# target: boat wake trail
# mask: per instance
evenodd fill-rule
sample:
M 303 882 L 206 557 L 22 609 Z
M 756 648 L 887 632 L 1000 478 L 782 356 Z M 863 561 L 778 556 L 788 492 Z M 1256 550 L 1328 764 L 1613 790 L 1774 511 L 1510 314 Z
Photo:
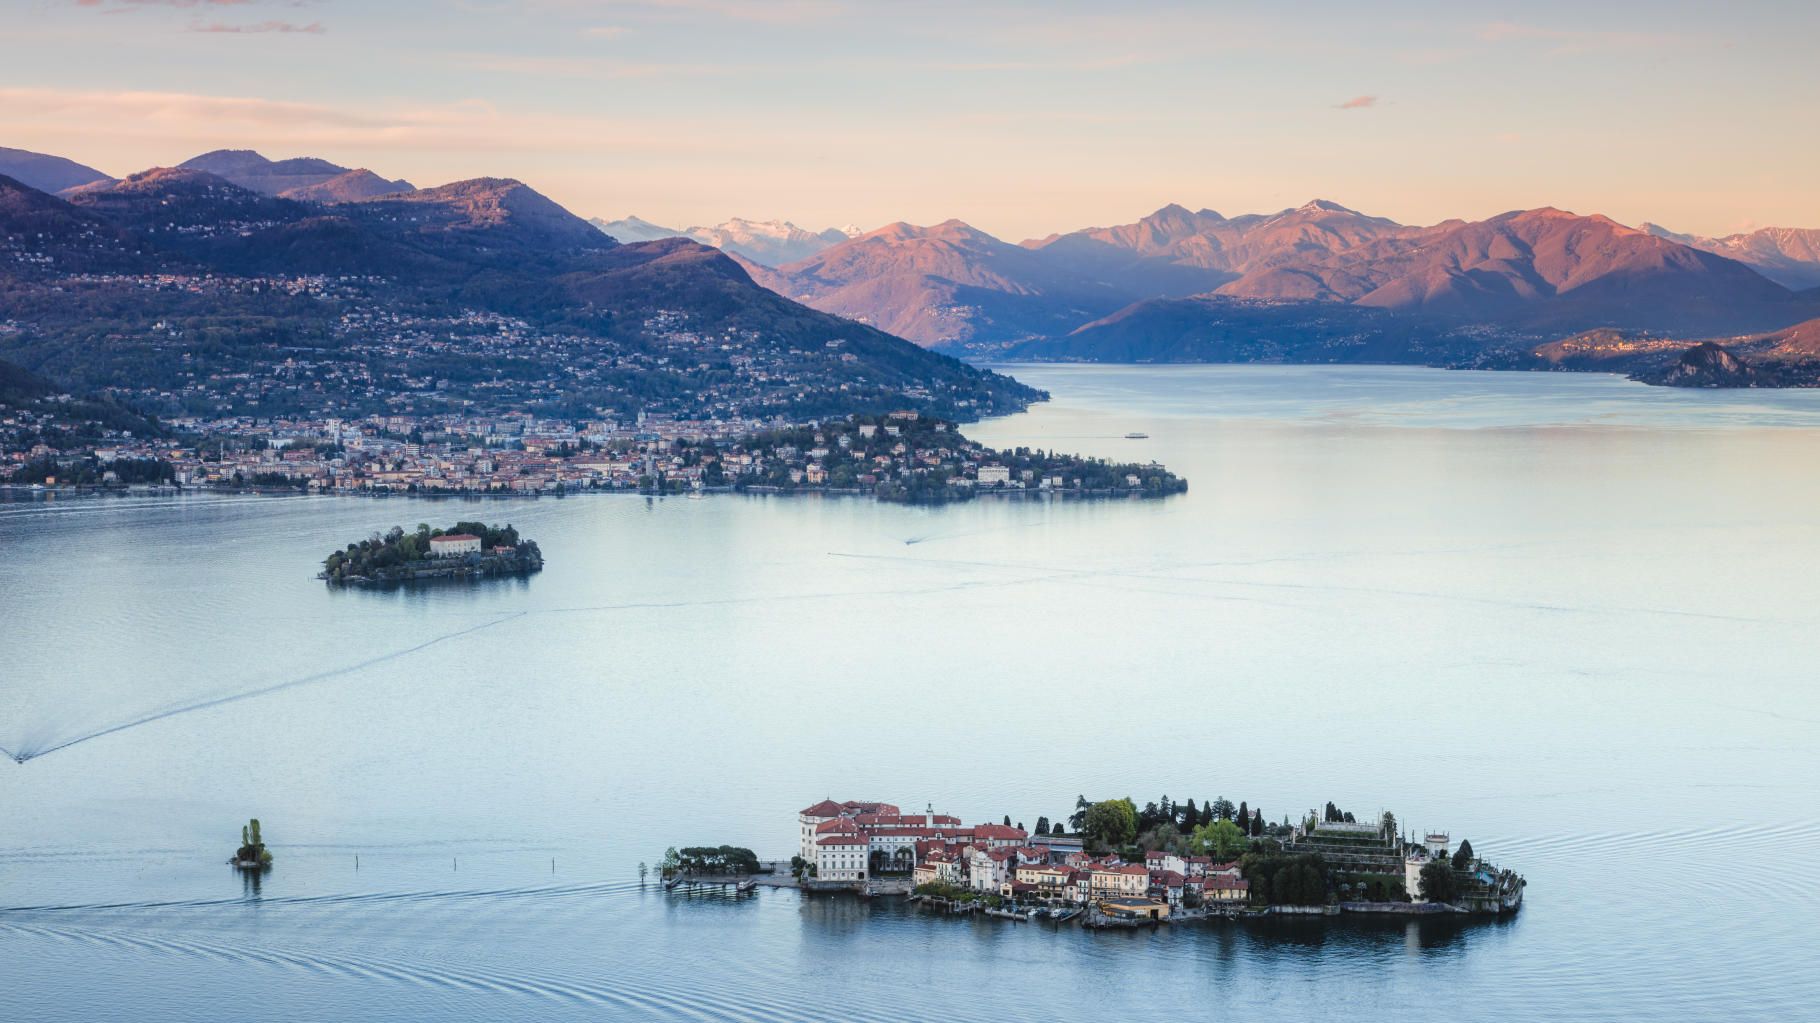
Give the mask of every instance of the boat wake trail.
M 79 744 L 173 717 L 323 682 L 376 665 L 414 654 L 431 647 L 523 617 L 528 612 L 518 611 L 433 637 L 416 644 L 357 662 L 264 686 L 200 700 L 168 708 L 82 734 L 41 748 L 14 750 L 0 748 L 0 752 L 19 764 L 70 748 Z

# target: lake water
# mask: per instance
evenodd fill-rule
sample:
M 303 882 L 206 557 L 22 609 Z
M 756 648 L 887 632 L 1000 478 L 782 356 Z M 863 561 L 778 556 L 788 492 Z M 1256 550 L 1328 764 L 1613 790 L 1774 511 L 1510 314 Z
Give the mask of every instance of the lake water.
M 1411 1012 L 1462 1019 L 1798 1019 L 1820 1002 L 1820 767 L 1815 625 L 1820 624 L 1820 393 L 1687 392 L 1645 388 L 1611 377 L 1300 367 L 1014 368 L 1056 398 L 1029 413 L 968 428 L 979 439 L 1165 462 L 1191 479 L 1190 494 L 1158 503 L 990 501 L 926 510 L 852 499 L 588 497 L 478 502 L 194 496 L 0 503 L 0 747 L 43 756 L 0 770 L 0 1020 L 907 1019 L 1204 1018 L 1262 1010 L 1319 1020 Z M 1331 800 L 1363 817 L 1389 808 L 1413 828 L 1444 828 L 1531 882 L 1522 913 L 1499 923 L 1228 924 L 1112 934 L 918 916 L 895 904 L 766 892 L 744 899 L 670 897 L 638 886 L 636 868 L 670 845 L 734 843 L 789 856 L 798 808 L 828 796 L 935 806 L 974 821 L 1066 816 L 1077 796 L 1153 798 L 1246 800 L 1276 820 Z M 460 517 L 510 521 L 542 545 L 549 567 L 525 583 L 404 593 L 329 592 L 311 575 L 327 550 L 378 529 Z M 223 863 L 246 817 L 260 816 L 279 863 L 254 892 Z

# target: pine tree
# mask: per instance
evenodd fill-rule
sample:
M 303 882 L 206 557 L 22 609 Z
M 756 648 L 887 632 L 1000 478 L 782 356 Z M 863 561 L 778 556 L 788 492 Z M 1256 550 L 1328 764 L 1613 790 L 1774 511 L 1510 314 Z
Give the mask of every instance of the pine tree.
M 1470 842 L 1463 839 L 1452 857 L 1452 867 L 1457 870 L 1466 870 L 1471 866 L 1475 858 Z
M 1036 825 L 1035 834 L 1040 836 L 1049 834 L 1050 824 L 1047 816 L 1039 816 Z
M 1190 831 L 1199 826 L 1199 812 L 1194 799 L 1190 798 L 1186 803 L 1182 813 L 1182 827 L 1184 831 Z

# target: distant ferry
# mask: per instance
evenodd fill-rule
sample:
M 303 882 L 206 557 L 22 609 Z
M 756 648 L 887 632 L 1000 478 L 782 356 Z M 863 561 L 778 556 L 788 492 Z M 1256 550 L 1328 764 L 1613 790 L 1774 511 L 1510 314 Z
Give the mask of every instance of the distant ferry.
M 1125 439 L 1148 439 L 1148 433 L 1133 431 L 1135 432 L 1129 432 L 1124 435 Z

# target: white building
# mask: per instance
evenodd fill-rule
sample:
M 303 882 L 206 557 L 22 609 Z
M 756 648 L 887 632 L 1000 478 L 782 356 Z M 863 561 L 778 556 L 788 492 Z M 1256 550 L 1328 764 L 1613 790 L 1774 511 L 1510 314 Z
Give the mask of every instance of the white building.
M 470 534 L 446 534 L 430 538 L 429 542 L 431 554 L 436 557 L 454 557 L 480 552 L 482 542 L 480 537 Z
M 1412 900 L 1419 902 L 1427 901 L 1421 896 L 1420 877 L 1422 868 L 1428 863 L 1435 860 L 1449 860 L 1450 835 L 1443 833 L 1428 833 L 1423 844 L 1412 849 L 1405 859 L 1405 890 Z
M 1009 849 L 995 848 L 989 849 L 977 845 L 970 848 L 967 862 L 969 887 L 979 891 L 997 892 L 1012 878 L 1012 865 L 1016 860 L 1015 852 Z
M 840 803 L 826 799 L 799 812 L 799 855 L 804 861 L 815 862 L 817 837 L 816 830 L 819 826 L 843 815 L 844 809 Z
M 999 484 L 1007 484 L 1010 479 L 1010 469 L 1002 465 L 991 464 L 980 466 L 977 471 L 977 480 L 980 485 Z
M 868 850 L 869 844 L 866 838 L 851 834 L 836 834 L 821 839 L 817 842 L 815 851 L 816 879 L 824 881 L 863 881 L 867 875 Z

